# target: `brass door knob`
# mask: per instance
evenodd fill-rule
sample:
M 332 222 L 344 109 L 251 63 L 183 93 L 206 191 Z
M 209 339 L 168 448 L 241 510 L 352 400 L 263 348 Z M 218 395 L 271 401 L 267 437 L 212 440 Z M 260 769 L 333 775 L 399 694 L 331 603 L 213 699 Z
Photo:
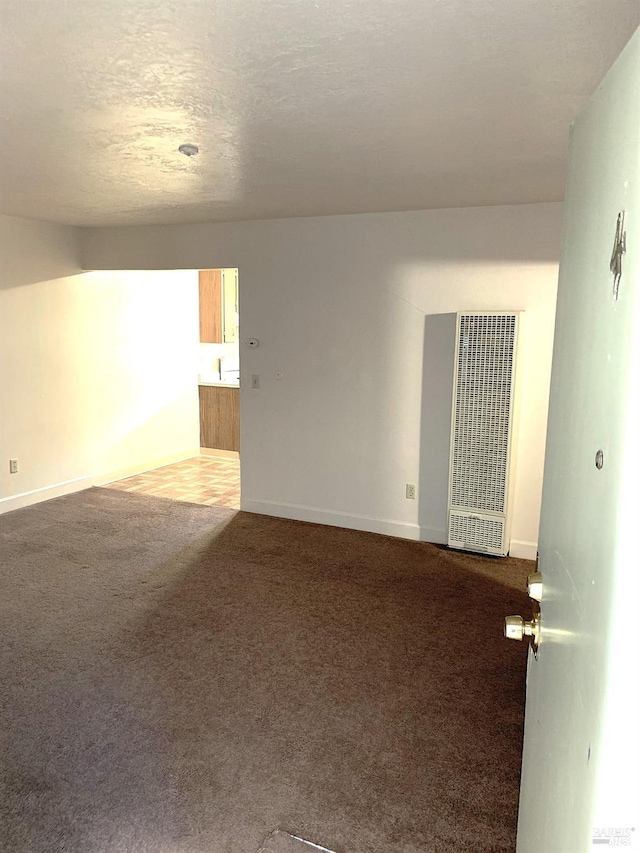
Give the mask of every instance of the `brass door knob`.
M 520 615 L 509 616 L 505 618 L 504 629 L 504 636 L 509 639 L 522 641 L 526 637 L 530 637 L 534 653 L 537 652 L 540 636 L 540 617 L 538 612 L 534 612 L 531 621 L 526 621 Z
M 536 572 L 528 576 L 527 581 L 527 585 L 528 595 L 534 600 L 539 602 L 542 600 L 543 584 L 542 574 L 540 572 Z

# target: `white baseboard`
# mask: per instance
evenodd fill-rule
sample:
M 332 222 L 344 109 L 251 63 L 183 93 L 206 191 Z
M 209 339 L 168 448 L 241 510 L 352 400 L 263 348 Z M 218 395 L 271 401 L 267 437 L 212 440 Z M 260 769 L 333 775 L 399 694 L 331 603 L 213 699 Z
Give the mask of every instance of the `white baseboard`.
M 123 469 L 98 476 L 87 476 L 42 487 L 31 491 L 0 499 L 0 514 L 31 505 L 95 486 L 102 486 L 114 481 L 177 462 L 183 461 L 200 455 L 198 447 L 167 457 L 163 457 L 144 464 Z
M 89 488 L 93 485 L 93 477 L 82 477 L 71 480 L 62 482 L 12 496 L 0 499 L 0 514 L 33 505 L 37 503 L 66 495 Z
M 432 529 L 417 524 L 370 517 L 353 514 L 343 514 L 308 506 L 247 499 L 243 497 L 241 501 L 241 509 L 248 512 L 351 529 L 437 544 L 447 544 L 446 530 Z M 59 483 L 16 495 L 0 499 L 0 514 L 89 488 L 94 485 L 101 485 L 175 462 L 182 461 L 200 455 L 198 450 L 158 460 L 154 463 L 110 473 L 103 478 L 83 477 Z M 537 543 L 511 539 L 509 555 L 513 557 L 535 561 L 537 557 Z
M 425 541 L 442 544 L 446 543 L 446 531 L 432 530 L 416 524 L 345 513 L 337 513 L 315 507 L 294 504 L 280 503 L 249 499 L 241 497 L 241 510 L 277 517 L 381 534 L 412 540 Z
M 155 469 L 161 467 L 190 459 L 200 455 L 200 446 L 169 456 L 163 457 L 134 466 L 102 474 L 93 478 L 93 485 L 98 486 L 103 486 L 118 480 L 144 473 Z
M 199 451 L 200 455 L 213 458 L 224 458 L 239 459 L 239 451 L 232 451 L 208 448 L 200 447 Z
M 509 556 L 517 558 L 535 561 L 537 559 L 538 547 L 538 543 L 511 539 L 510 542 Z

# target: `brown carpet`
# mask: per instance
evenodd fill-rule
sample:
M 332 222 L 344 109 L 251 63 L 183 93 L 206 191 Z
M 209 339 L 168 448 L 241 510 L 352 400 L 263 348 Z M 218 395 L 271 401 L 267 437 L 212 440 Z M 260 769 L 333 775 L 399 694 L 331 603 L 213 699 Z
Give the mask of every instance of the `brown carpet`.
M 2 600 L 0 604 L 0 677 L 2 721 L 0 847 L 13 853 L 144 851 L 166 853 L 253 853 L 278 829 L 341 853 L 510 851 L 514 849 L 522 731 L 526 648 L 501 638 L 503 615 L 528 607 L 523 582 L 530 563 L 462 555 L 426 544 L 101 489 L 93 489 L 0 517 Z
M 297 838 L 281 831 L 276 831 L 269 836 L 261 847 L 258 853 L 333 853 L 325 848 L 315 845 L 311 842 Z

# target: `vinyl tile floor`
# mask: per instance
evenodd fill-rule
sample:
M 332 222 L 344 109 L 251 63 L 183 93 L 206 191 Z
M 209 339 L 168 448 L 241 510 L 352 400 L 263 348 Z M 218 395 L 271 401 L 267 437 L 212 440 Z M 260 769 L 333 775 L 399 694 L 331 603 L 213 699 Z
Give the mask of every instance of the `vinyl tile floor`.
M 194 458 L 162 467 L 134 476 L 107 484 L 105 488 L 130 492 L 212 506 L 221 506 L 240 510 L 240 463 L 238 458 L 214 457 L 201 455 Z

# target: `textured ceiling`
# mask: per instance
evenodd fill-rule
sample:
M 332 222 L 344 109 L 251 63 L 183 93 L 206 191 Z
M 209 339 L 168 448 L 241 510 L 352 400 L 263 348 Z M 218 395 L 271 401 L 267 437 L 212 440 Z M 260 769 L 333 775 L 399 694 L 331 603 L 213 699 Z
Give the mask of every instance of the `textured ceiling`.
M 0 196 L 3 213 L 80 225 L 227 220 L 558 200 L 563 197 L 568 126 L 640 22 L 640 0 L 199 0 L 0 0 L 2 38 Z M 199 156 L 188 159 L 176 151 L 186 141 L 200 146 Z

